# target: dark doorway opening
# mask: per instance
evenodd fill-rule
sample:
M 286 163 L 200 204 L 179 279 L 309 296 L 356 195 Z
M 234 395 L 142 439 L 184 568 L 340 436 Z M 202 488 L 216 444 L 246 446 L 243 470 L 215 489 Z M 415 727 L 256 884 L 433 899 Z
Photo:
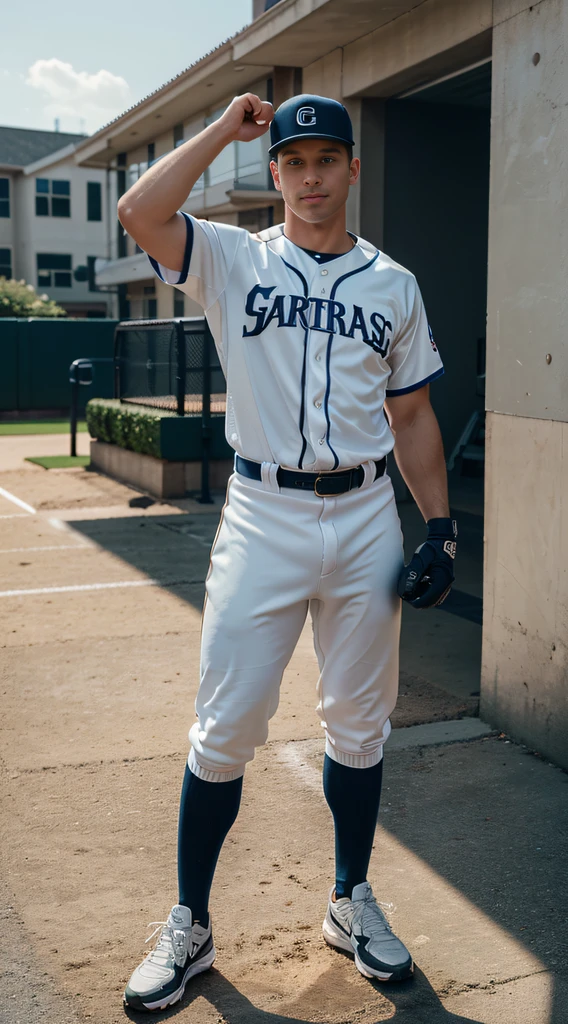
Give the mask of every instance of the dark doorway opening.
M 491 64 L 487 62 L 406 95 L 388 100 L 385 105 L 385 157 L 384 250 L 417 276 L 432 329 L 446 369 L 445 375 L 431 387 L 431 399 L 441 427 L 449 472 L 450 505 L 459 527 L 456 587 L 443 607 L 422 617 L 411 609 L 404 613 L 401 658 L 402 671 L 422 676 L 467 698 L 478 690 L 481 655 L 483 540 L 484 409 L 490 138 Z M 424 537 L 423 519 L 411 502 L 401 501 L 400 510 L 409 554 Z M 398 497 L 405 495 L 398 482 Z

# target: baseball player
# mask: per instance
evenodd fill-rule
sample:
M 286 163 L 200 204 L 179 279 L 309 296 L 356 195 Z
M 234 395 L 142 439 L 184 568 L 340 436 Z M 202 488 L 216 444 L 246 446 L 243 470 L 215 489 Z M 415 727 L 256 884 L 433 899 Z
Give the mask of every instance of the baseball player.
M 236 98 L 217 121 L 148 170 L 119 202 L 119 219 L 148 255 L 159 278 L 189 294 L 204 308 L 227 380 L 226 435 L 237 455 L 206 584 L 197 711 L 181 795 L 178 849 L 179 895 L 150 954 L 134 971 L 123 996 L 128 1006 L 141 1010 L 160 1010 L 182 998 L 188 979 L 212 966 L 215 952 L 207 903 L 219 852 L 238 812 L 245 766 L 268 736 L 268 724 L 278 705 L 280 681 L 310 611 L 319 666 L 318 711 L 326 736 L 323 785 L 335 826 L 335 877 L 322 930 L 327 943 L 352 954 L 359 971 L 366 977 L 397 981 L 413 973 L 412 955 L 392 931 L 375 898 L 367 875 L 380 799 L 384 748 L 397 695 L 401 597 L 420 609 L 440 603 L 452 587 L 456 529 L 449 515 L 445 464 L 439 428 L 428 398 L 428 384 L 444 372 L 414 276 L 371 244 L 347 231 L 345 204 L 360 172 L 348 113 L 340 103 L 324 97 L 300 94 L 277 109 L 250 93 Z M 256 139 L 271 128 L 271 175 L 285 202 L 285 223 L 254 236 L 237 227 L 195 219 L 179 212 L 197 179 L 228 144 Z M 427 539 L 406 568 L 403 564 L 402 535 L 385 457 L 393 448 L 398 465 L 428 524 Z

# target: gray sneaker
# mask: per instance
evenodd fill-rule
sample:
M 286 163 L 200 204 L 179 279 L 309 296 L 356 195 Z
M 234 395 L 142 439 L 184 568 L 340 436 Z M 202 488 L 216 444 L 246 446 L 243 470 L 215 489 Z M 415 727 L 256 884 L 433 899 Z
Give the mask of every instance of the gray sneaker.
M 378 905 L 369 882 L 364 882 L 354 887 L 351 899 L 341 898 L 332 903 L 333 888 L 330 894 L 327 913 L 323 923 L 323 936 L 328 944 L 354 955 L 356 967 L 364 977 L 398 981 L 411 977 L 414 968 L 412 957 L 402 942 L 393 933 L 384 914 Z
M 154 948 L 132 974 L 124 993 L 124 1003 L 133 1009 L 145 1011 L 161 1010 L 179 1001 L 183 996 L 187 982 L 194 976 L 212 967 L 216 953 L 213 943 L 210 920 L 207 929 L 192 923 L 191 911 L 183 905 L 176 905 L 172 909 L 166 922 L 151 922 L 157 926 L 147 942 L 159 931 L 159 938 Z

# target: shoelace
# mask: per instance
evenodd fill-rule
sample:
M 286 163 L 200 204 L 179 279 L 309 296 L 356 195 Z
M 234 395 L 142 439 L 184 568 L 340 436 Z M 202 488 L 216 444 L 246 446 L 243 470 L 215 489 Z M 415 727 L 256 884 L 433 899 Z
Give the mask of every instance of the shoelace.
M 171 966 L 172 961 L 182 967 L 187 952 L 186 941 L 186 930 L 171 929 L 166 922 L 150 922 L 148 926 L 155 929 L 144 942 L 149 943 L 157 933 L 162 932 L 154 950 L 149 954 L 150 959 L 164 967 Z
M 363 915 L 367 909 L 375 909 L 378 913 L 387 930 L 392 933 L 392 928 L 385 914 L 381 908 L 382 907 L 390 911 L 394 910 L 394 904 L 382 902 L 377 900 L 373 893 L 371 891 L 364 897 L 364 906 Z

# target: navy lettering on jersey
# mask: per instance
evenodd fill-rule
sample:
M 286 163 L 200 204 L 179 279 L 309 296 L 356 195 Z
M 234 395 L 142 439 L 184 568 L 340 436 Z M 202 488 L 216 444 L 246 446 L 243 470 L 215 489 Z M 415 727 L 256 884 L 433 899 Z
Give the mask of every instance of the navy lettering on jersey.
M 361 332 L 362 340 L 369 341 L 369 335 L 362 308 L 357 305 L 353 305 L 353 315 L 347 336 L 354 338 L 356 329 Z
M 260 335 L 265 328 L 265 322 L 268 306 L 262 305 L 255 309 L 254 306 L 255 299 L 260 296 L 265 299 L 269 299 L 276 286 L 265 288 L 257 284 L 249 293 L 246 300 L 245 312 L 247 316 L 256 318 L 256 326 L 250 331 L 243 327 L 243 337 Z
M 328 315 L 326 329 L 328 333 L 333 334 L 338 333 L 343 336 L 346 336 L 347 332 L 345 328 L 345 324 L 343 318 L 346 312 L 345 306 L 340 302 L 331 299 L 328 304 Z M 338 326 L 337 331 L 333 328 L 336 322 Z
M 266 287 L 255 285 L 246 297 L 245 314 L 254 320 L 252 327 L 243 324 L 242 337 L 260 336 L 274 321 L 275 327 L 296 327 L 361 340 L 385 358 L 389 349 L 392 337 L 392 323 L 376 310 L 367 315 L 361 306 L 354 304 L 348 309 L 342 302 L 308 296 L 277 294 L 273 297 L 276 286 Z
M 373 330 L 371 346 L 383 356 L 385 356 L 389 347 L 391 338 L 386 337 L 387 330 L 392 332 L 392 323 L 381 314 L 377 312 L 373 312 L 370 318 L 371 326 Z
M 289 315 L 284 325 L 288 327 L 295 327 L 298 319 L 301 325 L 306 331 L 308 328 L 308 323 L 305 314 L 309 307 L 309 300 L 306 296 L 290 295 L 290 306 Z

